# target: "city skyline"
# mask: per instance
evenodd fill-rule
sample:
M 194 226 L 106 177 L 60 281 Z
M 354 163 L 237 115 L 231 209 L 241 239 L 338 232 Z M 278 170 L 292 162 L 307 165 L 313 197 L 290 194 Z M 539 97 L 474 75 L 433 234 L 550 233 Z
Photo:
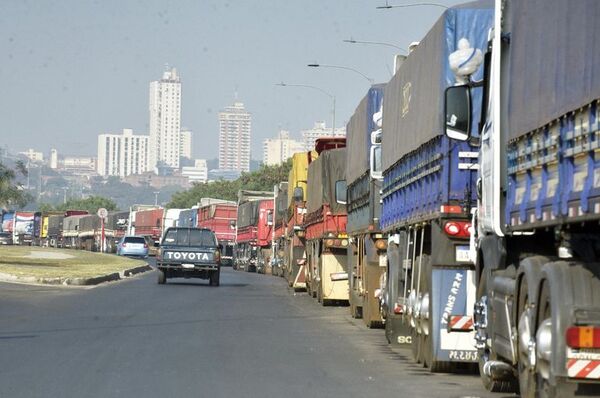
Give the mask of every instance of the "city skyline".
M 331 121 L 331 99 L 313 90 L 275 87 L 278 82 L 314 85 L 336 96 L 336 127 L 343 127 L 369 86 L 367 80 L 349 71 L 307 67 L 307 63 L 318 62 L 350 66 L 379 81 L 389 81 L 395 49 L 383 46 L 352 45 L 342 41 L 351 38 L 391 42 L 405 48 L 413 41 L 419 41 L 444 9 L 433 7 L 417 7 L 408 9 L 376 10 L 375 5 L 359 0 L 288 2 L 267 1 L 258 3 L 244 0 L 229 3 L 181 1 L 175 6 L 155 3 L 140 7 L 138 3 L 109 1 L 94 4 L 67 0 L 59 3 L 3 2 L 0 6 L 2 40 L 0 46 L 5 56 L 3 71 L 6 77 L 0 107 L 6 116 L 0 134 L 11 139 L 8 145 L 14 151 L 26 150 L 34 142 L 45 154 L 53 147 L 63 154 L 95 155 L 97 134 L 107 131 L 119 131 L 125 127 L 148 133 L 148 83 L 159 77 L 166 63 L 176 66 L 184 81 L 181 124 L 194 132 L 193 152 L 195 157 L 210 158 L 218 149 L 218 110 L 233 102 L 237 91 L 253 114 L 252 159 L 261 159 L 263 140 L 283 129 L 296 133 L 319 120 Z M 439 0 L 449 6 L 459 1 Z

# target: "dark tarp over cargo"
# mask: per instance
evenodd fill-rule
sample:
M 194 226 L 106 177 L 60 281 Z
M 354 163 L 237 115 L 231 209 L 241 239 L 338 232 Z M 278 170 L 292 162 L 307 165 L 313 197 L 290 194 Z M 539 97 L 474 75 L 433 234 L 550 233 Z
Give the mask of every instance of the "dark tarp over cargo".
M 345 181 L 346 153 L 346 148 L 327 150 L 321 153 L 318 159 L 309 164 L 308 173 L 307 206 L 308 214 L 320 209 L 325 204 L 329 204 L 332 214 L 342 214 L 346 212 L 346 205 L 337 203 L 335 195 L 335 186 L 337 181 Z
M 426 36 L 404 62 L 399 70 L 385 88 L 383 114 L 382 166 L 385 171 L 406 154 L 416 149 L 421 145 L 444 133 L 444 89 L 455 84 L 455 78 L 449 66 L 448 57 L 457 47 L 458 42 L 462 37 L 478 39 L 470 43 L 471 47 L 480 49 L 484 53 L 487 46 L 487 33 L 493 21 L 493 1 L 484 0 L 456 6 L 446 10 Z M 472 115 L 480 115 L 481 101 L 473 101 Z M 481 67 L 472 78 L 479 81 L 484 75 Z M 479 120 L 472 120 L 472 132 L 475 134 Z
M 565 114 L 600 98 L 600 0 L 579 0 L 575 1 L 555 0 L 529 0 L 508 2 L 508 17 L 505 31 L 510 33 L 509 55 L 510 59 L 509 69 L 504 71 L 510 74 L 508 106 L 509 139 L 515 138 L 544 125 Z M 536 18 L 530 18 L 535 12 Z
M 348 152 L 346 170 L 346 177 L 349 185 L 356 180 L 369 169 L 369 157 L 371 142 L 371 132 L 376 131 L 377 127 L 373 121 L 373 114 L 379 111 L 382 104 L 384 84 L 376 84 L 370 88 L 359 104 L 347 125 L 347 133 L 346 135 Z

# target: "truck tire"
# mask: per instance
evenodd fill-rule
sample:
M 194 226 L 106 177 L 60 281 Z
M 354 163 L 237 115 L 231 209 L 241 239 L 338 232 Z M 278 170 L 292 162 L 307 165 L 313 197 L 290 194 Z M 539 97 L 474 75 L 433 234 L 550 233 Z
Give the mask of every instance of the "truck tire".
M 478 365 L 480 378 L 484 387 L 487 390 L 491 392 L 510 393 L 518 391 L 518 382 L 515 380 L 493 380 L 490 376 L 485 375 L 484 368 L 485 363 L 489 360 L 496 359 L 496 355 L 487 348 L 478 352 Z M 482 273 L 477 292 L 477 300 L 480 300 L 481 296 L 487 295 L 487 282 L 490 277 L 488 268 L 484 268 Z M 488 307 L 488 314 L 491 314 L 491 312 Z
M 212 286 L 218 287 L 220 284 L 220 271 L 213 271 L 210 276 L 209 279 L 209 285 Z
M 159 270 L 158 273 L 158 284 L 165 284 L 166 282 L 166 275 L 165 271 Z

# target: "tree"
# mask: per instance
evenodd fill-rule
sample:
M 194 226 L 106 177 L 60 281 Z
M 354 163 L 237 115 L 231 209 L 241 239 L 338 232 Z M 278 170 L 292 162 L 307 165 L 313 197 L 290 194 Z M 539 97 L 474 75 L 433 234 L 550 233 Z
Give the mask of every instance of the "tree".
M 175 193 L 167 206 L 171 208 L 189 208 L 199 202 L 201 198 L 208 197 L 226 200 L 236 201 L 238 192 L 241 189 L 261 191 L 272 191 L 275 185 L 283 181 L 287 181 L 291 163 L 291 159 L 281 165 L 273 166 L 268 166 L 262 165 L 260 169 L 256 171 L 248 173 L 243 173 L 237 180 L 231 181 L 222 180 L 200 184 L 196 183 L 193 187 L 188 190 Z
M 16 181 L 17 175 L 27 176 L 27 170 L 22 161 L 18 161 L 15 166 L 16 171 L 0 162 L 0 207 L 24 207 L 31 199 L 30 195 L 24 191 L 22 185 Z
M 61 205 L 52 206 L 46 203 L 40 205 L 40 209 L 45 209 L 42 211 L 48 211 L 85 210 L 90 213 L 95 214 L 99 208 L 105 208 L 109 211 L 117 210 L 117 204 L 111 199 L 99 196 L 91 196 L 84 199 L 71 199 Z

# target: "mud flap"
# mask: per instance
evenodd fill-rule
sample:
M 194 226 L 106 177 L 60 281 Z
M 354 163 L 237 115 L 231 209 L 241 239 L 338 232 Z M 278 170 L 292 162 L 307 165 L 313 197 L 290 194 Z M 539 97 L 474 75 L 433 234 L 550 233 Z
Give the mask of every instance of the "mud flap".
M 430 313 L 432 329 L 430 332 L 433 344 L 432 358 L 437 361 L 464 362 L 477 362 L 477 351 L 474 345 L 474 332 L 472 328 L 462 328 L 452 327 L 452 322 L 470 323 L 468 319 L 472 319 L 476 296 L 475 271 L 462 269 L 447 269 L 433 268 L 432 273 L 432 290 L 430 294 Z

